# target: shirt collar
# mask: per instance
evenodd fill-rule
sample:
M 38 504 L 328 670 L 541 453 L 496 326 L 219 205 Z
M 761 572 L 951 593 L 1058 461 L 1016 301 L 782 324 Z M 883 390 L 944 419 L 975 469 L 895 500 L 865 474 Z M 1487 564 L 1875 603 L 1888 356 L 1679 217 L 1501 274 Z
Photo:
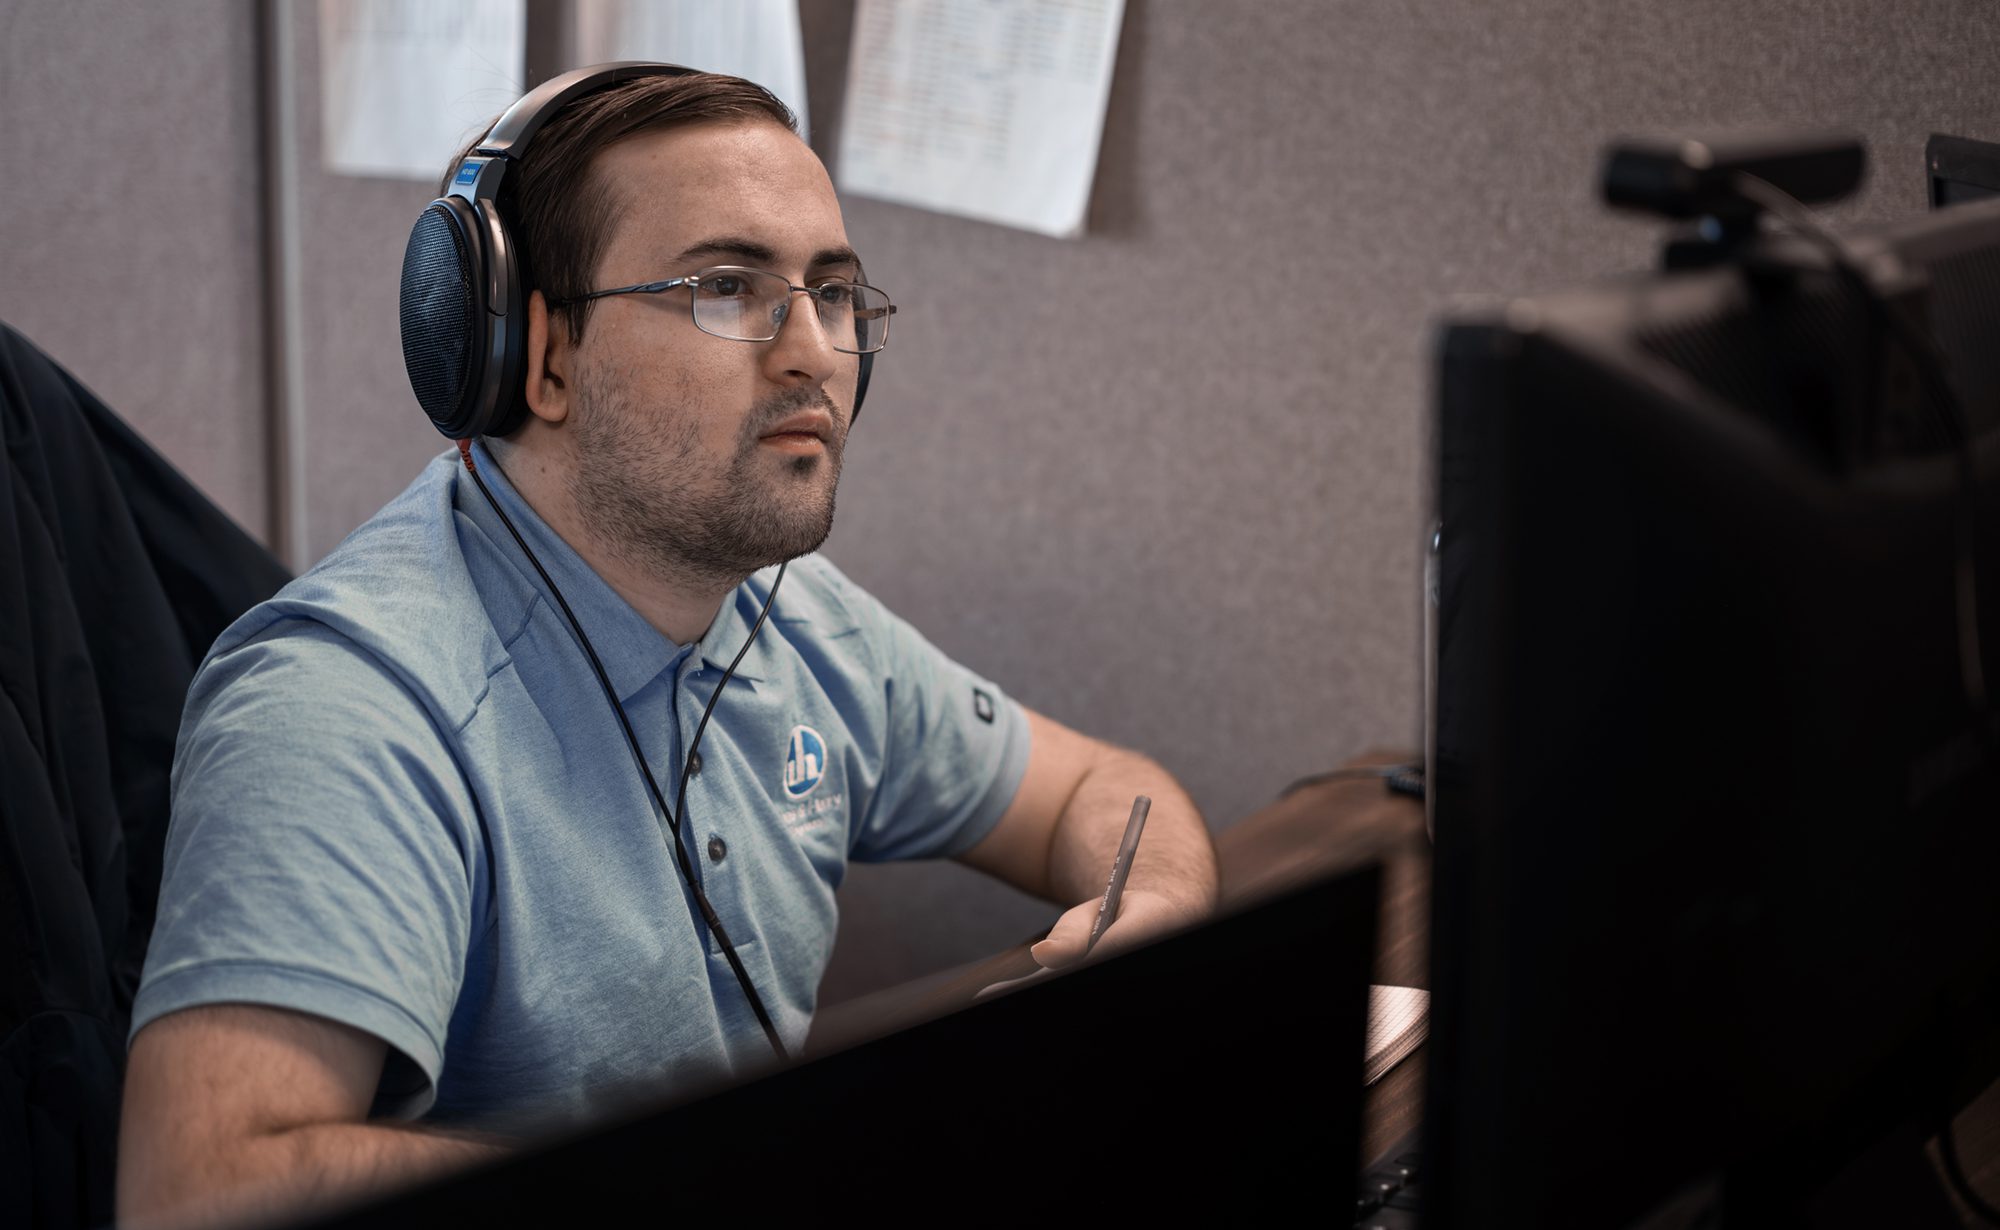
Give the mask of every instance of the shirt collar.
M 520 496 L 479 439 L 471 446 L 478 474 L 553 581 L 587 635 L 621 701 L 629 699 L 681 659 L 684 650 L 662 634 L 606 582 Z M 487 502 L 474 488 L 461 487 L 466 494 L 460 505 L 489 535 L 537 593 L 546 595 L 547 586 L 518 548 Z M 575 632 L 552 601 L 552 611 L 573 636 Z M 719 616 L 702 643 L 724 622 Z M 722 610 L 729 611 L 733 603 L 725 600 Z
M 726 670 L 744 646 L 770 595 L 777 568 L 772 567 L 754 574 L 736 587 L 726 596 L 710 626 L 697 643 L 697 651 L 705 664 L 719 671 Z M 767 673 L 764 664 L 765 641 L 770 631 L 767 626 L 759 635 L 758 642 L 745 653 L 732 678 L 754 683 L 761 682 Z

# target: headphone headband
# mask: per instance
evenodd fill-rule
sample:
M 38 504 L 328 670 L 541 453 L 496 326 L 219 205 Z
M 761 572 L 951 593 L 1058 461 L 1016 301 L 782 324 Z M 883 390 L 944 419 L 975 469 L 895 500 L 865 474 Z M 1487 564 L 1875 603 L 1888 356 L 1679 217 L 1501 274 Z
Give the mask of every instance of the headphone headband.
M 512 158 L 518 148 L 523 150 L 543 124 L 574 99 L 621 82 L 649 76 L 693 76 L 697 70 L 675 65 L 642 61 L 620 61 L 573 70 L 544 82 L 515 102 L 495 122 L 473 151 L 478 154 Z

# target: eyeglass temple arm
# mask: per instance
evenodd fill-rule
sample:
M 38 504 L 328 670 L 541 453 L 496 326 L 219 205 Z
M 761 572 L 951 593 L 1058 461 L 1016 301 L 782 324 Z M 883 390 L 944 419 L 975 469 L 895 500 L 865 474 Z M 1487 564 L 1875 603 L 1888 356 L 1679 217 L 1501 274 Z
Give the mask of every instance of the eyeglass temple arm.
M 560 300 L 550 300 L 550 307 L 557 307 L 614 295 L 641 293 L 660 293 L 693 283 L 699 279 L 693 276 L 588 292 Z

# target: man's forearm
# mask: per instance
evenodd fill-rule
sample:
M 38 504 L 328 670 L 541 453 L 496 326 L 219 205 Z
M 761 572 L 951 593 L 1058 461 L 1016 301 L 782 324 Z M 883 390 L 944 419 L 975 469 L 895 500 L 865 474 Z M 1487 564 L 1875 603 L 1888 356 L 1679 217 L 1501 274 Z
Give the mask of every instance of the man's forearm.
M 1212 911 L 1218 896 L 1217 857 L 1204 820 L 1187 794 L 1166 770 L 1137 752 L 1108 751 L 1081 780 L 1058 819 L 1051 841 L 1049 869 L 1051 887 L 1059 901 L 1083 902 L 1103 894 L 1134 797 L 1143 793 L 1153 800 L 1125 890 L 1155 893 L 1183 905 L 1192 917 Z
M 212 1155 L 214 1166 L 184 1163 L 170 1176 L 156 1176 L 150 1192 L 121 1193 L 120 1223 L 149 1227 L 227 1225 L 296 1215 L 374 1195 L 504 1155 L 509 1147 L 498 1139 L 382 1124 L 337 1124 L 305 1126 L 257 1136 L 228 1149 L 225 1157 Z

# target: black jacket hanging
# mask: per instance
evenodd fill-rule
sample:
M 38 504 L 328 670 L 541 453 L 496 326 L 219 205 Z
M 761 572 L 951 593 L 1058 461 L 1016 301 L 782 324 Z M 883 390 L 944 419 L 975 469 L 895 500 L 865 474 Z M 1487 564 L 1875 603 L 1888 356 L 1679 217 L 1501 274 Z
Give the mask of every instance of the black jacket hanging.
M 156 907 L 168 810 L 168 777 L 186 688 L 207 647 L 228 623 L 289 579 L 281 566 L 76 380 L 9 327 L 0 324 L 0 440 L 7 462 L 0 476 L 0 1223 L 38 1226 L 104 1225 L 111 1222 L 117 1125 L 129 1015 Z

